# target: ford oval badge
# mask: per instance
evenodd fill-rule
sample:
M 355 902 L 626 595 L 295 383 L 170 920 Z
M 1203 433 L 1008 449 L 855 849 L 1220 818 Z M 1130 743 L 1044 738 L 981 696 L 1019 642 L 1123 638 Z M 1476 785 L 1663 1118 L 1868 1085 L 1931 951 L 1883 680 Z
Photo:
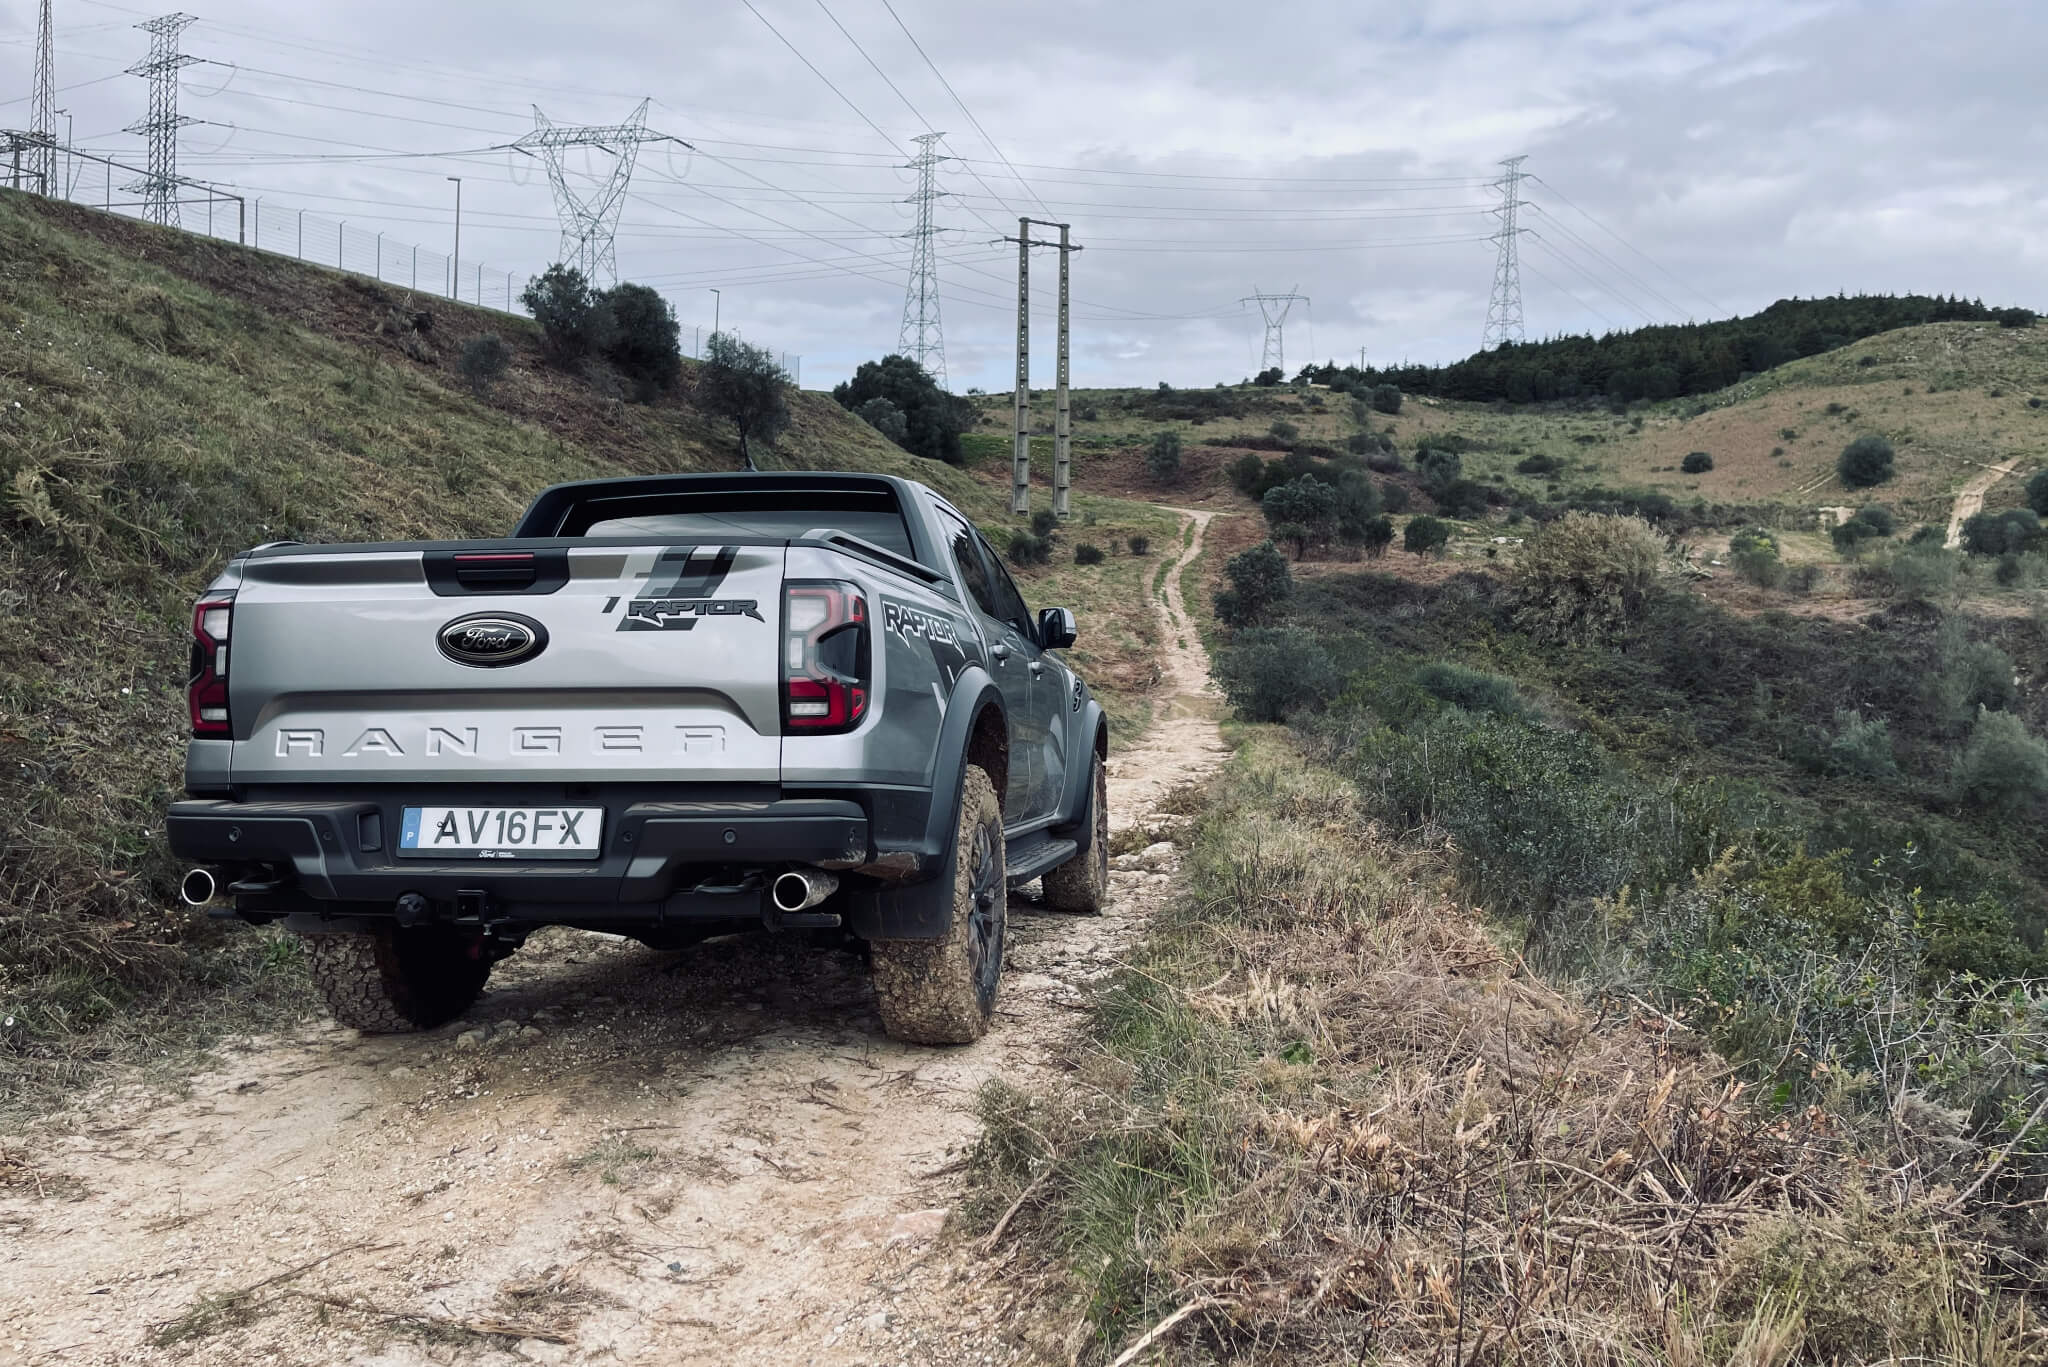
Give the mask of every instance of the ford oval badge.
M 548 638 L 546 630 L 539 622 L 517 614 L 477 613 L 454 619 L 439 630 L 437 640 L 441 652 L 456 663 L 476 667 L 503 667 L 533 658 L 545 648 Z

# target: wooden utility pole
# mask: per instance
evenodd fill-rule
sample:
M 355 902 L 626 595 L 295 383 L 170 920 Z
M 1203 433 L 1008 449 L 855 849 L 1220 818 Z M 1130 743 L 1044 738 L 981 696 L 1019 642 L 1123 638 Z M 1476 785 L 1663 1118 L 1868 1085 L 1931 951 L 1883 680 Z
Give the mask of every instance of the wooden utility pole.
M 1018 337 L 1011 512 L 1018 515 L 1029 512 L 1030 442 L 1029 413 L 1029 252 L 1032 247 L 1056 248 L 1060 253 L 1055 410 L 1055 443 L 1053 513 L 1062 519 L 1070 514 L 1070 437 L 1069 372 L 1070 354 L 1069 253 L 1083 249 L 1070 243 L 1070 224 L 1020 217 L 1017 237 L 1000 239 L 1019 244 L 1018 295 Z M 1061 230 L 1058 242 L 1033 239 L 1028 230 L 1033 223 Z

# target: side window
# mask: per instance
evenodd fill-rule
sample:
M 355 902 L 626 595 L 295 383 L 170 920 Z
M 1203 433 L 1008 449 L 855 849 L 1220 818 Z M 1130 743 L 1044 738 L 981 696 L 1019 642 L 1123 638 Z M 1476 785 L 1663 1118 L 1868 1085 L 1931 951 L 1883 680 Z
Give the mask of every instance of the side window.
M 1014 625 L 1026 640 L 1035 641 L 1036 637 L 1029 611 L 1020 593 L 998 557 L 985 541 L 980 541 L 981 547 L 992 569 L 996 607 L 995 616 Z
M 939 517 L 948 537 L 949 549 L 962 581 L 977 607 L 988 617 L 1001 618 L 995 589 L 973 533 L 965 524 L 944 510 L 939 510 Z

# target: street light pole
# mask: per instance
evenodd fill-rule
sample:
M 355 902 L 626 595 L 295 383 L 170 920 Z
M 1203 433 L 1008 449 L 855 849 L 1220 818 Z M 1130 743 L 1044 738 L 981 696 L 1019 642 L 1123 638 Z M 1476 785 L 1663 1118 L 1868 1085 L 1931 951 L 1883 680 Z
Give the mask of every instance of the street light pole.
M 462 177 L 449 176 L 444 178 L 454 183 L 456 188 L 455 205 L 454 248 L 449 275 L 450 298 L 459 298 L 459 256 Z
M 69 199 L 76 180 L 76 160 L 72 152 L 73 142 L 73 120 L 71 112 L 67 109 L 57 109 L 52 112 L 62 115 L 66 120 L 65 158 L 66 166 L 62 198 Z M 51 197 L 61 197 L 51 192 L 46 186 L 46 193 L 51 193 Z
M 712 336 L 716 337 L 719 332 L 719 321 L 722 304 L 722 297 L 719 289 L 713 288 L 709 291 L 714 294 L 714 327 Z

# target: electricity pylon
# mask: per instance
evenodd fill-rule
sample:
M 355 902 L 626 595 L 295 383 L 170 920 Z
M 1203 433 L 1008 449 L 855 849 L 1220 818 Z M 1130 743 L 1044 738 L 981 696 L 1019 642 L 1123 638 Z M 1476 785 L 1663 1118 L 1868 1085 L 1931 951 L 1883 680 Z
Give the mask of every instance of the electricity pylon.
M 1519 184 L 1524 175 L 1520 168 L 1526 156 L 1515 156 L 1501 162 L 1506 174 L 1492 186 L 1501 192 L 1501 203 L 1492 211 L 1500 221 L 1500 228 L 1491 238 L 1498 246 L 1497 261 L 1482 341 L 1482 350 L 1489 350 L 1505 343 L 1521 343 L 1524 339 L 1522 296 L 1519 269 L 1517 212 L 1522 203 L 1519 199 Z
M 917 205 L 917 225 L 911 234 L 913 253 L 900 330 L 898 351 L 915 359 L 943 390 L 948 389 L 935 253 L 934 205 L 939 193 L 936 187 L 936 166 L 943 158 L 937 153 L 936 144 L 943 134 L 935 132 L 914 137 L 921 150 L 908 167 L 919 172 L 918 192 L 912 201 Z
M 142 194 L 144 218 L 156 224 L 174 226 L 179 222 L 177 156 L 177 131 L 192 120 L 178 115 L 179 70 L 202 59 L 179 53 L 179 34 L 197 18 L 185 13 L 171 13 L 134 26 L 152 35 L 150 57 L 127 70 L 127 74 L 145 77 L 150 83 L 149 116 L 124 130 L 148 138 L 147 170 L 144 177 L 122 188 Z
M 32 85 L 30 134 L 37 142 L 31 153 L 30 169 L 40 182 L 39 191 L 45 195 L 55 195 L 56 171 L 53 104 L 54 82 L 52 0 L 43 0 L 40 6 L 37 52 Z
M 1285 379 L 1284 350 L 1284 322 L 1294 302 L 1308 302 L 1308 297 L 1291 291 L 1285 294 L 1273 294 L 1258 292 L 1255 287 L 1254 295 L 1241 298 L 1240 303 L 1255 302 L 1259 305 L 1265 326 L 1265 336 L 1260 371 L 1278 368 Z
M 535 129 L 512 144 L 515 149 L 544 158 L 555 199 L 561 232 L 559 255 L 564 263 L 574 265 L 590 283 L 617 282 L 614 245 L 617 223 L 641 143 L 672 140 L 687 148 L 691 145 L 646 127 L 646 115 L 650 101 L 643 99 L 627 122 L 618 125 L 573 127 L 552 125 L 538 107 L 534 106 Z M 594 147 L 614 157 L 612 168 L 591 193 L 582 193 L 569 184 L 564 167 L 564 153 L 575 147 Z

